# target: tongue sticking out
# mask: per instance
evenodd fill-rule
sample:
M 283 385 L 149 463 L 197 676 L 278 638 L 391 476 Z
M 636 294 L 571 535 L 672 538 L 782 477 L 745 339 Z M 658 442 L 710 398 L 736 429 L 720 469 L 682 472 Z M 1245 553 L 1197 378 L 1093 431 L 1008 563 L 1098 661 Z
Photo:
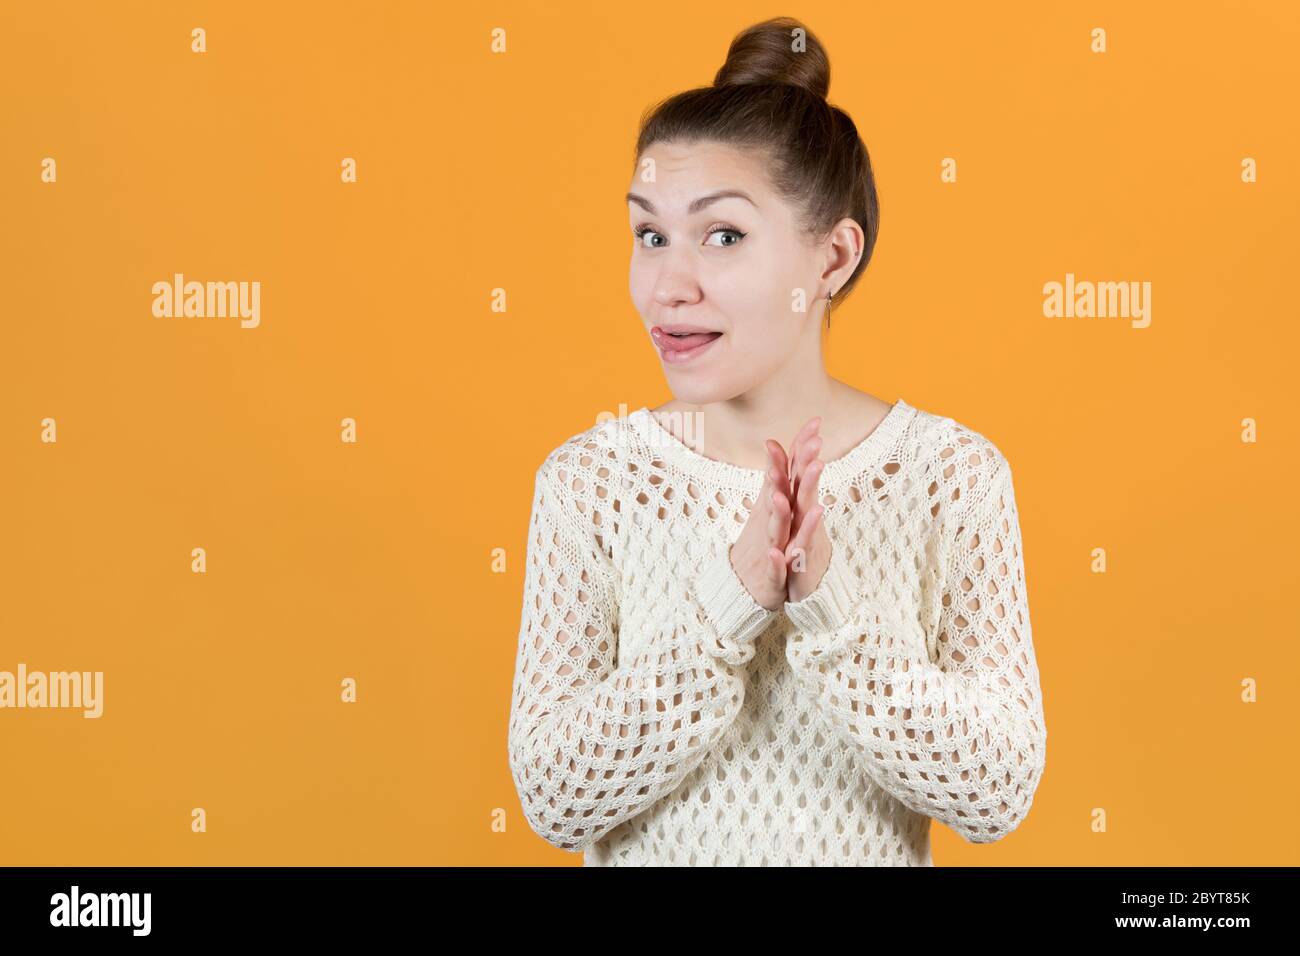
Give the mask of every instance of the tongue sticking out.
M 695 333 L 683 336 L 665 335 L 660 336 L 659 340 L 666 351 L 683 351 L 700 346 L 715 339 L 722 334 L 718 332 L 710 333 Z

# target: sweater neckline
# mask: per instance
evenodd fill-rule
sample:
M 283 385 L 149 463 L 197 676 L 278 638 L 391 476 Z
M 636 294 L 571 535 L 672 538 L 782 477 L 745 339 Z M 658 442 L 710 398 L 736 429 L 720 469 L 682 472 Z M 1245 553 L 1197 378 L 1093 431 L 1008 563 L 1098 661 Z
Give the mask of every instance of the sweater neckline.
M 760 488 L 767 469 L 748 468 L 706 456 L 693 449 L 662 425 L 646 405 L 628 415 L 628 421 L 658 455 L 679 465 L 688 473 L 743 488 Z M 860 473 L 876 460 L 881 452 L 888 451 L 902 434 L 916 410 L 900 397 L 873 430 L 855 446 L 843 455 L 825 463 L 819 485 L 835 485 Z

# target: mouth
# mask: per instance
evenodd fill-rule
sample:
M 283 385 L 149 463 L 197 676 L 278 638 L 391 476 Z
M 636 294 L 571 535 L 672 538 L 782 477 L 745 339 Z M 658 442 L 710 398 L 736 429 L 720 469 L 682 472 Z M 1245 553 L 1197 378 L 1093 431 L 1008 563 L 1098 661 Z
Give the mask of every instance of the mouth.
M 674 334 L 666 332 L 659 326 L 654 326 L 651 330 L 651 336 L 657 347 L 663 361 L 670 364 L 680 364 L 692 361 L 709 350 L 716 341 L 722 337 L 723 333 L 703 331 Z

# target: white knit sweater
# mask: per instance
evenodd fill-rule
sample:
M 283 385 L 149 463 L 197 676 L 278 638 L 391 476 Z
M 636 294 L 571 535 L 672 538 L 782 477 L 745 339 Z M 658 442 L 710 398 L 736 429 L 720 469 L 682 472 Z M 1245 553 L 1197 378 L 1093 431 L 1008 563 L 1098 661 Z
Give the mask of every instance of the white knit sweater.
M 1044 769 L 1046 728 L 1030 625 L 1018 516 L 1009 464 L 993 443 L 974 430 L 898 401 L 871 434 L 846 455 L 825 464 L 819 487 L 833 558 L 815 592 L 772 612 L 749 596 L 728 558 L 765 474 L 705 457 L 671 434 L 646 407 L 592 427 L 555 447 L 536 472 L 508 737 L 509 763 L 521 805 L 533 830 L 556 847 L 585 852 L 584 865 L 931 865 L 929 819 L 938 819 L 972 844 L 998 841 L 1024 820 Z

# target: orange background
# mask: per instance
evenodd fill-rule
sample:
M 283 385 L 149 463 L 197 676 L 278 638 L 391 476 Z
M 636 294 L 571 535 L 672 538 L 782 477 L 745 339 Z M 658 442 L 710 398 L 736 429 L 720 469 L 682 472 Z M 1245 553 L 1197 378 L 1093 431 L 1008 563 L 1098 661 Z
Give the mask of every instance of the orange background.
M 798 16 L 829 48 L 832 100 L 853 114 L 873 157 L 882 204 L 881 239 L 863 283 L 835 317 L 827 357 L 832 374 L 872 393 L 954 418 L 992 438 L 1013 464 L 1050 737 L 1045 775 L 1027 822 L 996 846 L 972 846 L 934 825 L 936 864 L 1297 864 L 1300 837 L 1284 816 L 1294 802 L 1297 707 L 1295 293 L 1300 12 L 1294 3 L 880 4 L 486 4 L 6 3 L 0 16 L 2 258 L 6 304 L 0 360 L 0 452 L 3 456 L 0 670 L 104 670 L 104 717 L 65 710 L 0 711 L 0 864 L 579 864 L 529 831 L 510 780 L 505 743 L 533 475 L 548 450 L 609 413 L 671 398 L 628 291 L 630 155 L 641 111 L 662 96 L 711 81 L 735 32 L 770 15 Z M 190 279 L 262 282 L 261 327 L 243 330 L 236 319 L 153 318 L 151 285 L 178 272 Z M 1042 285 L 1077 279 L 1152 282 L 1152 324 L 1044 318 Z M 340 703 L 340 680 L 358 679 L 358 703 Z M 939 182 L 944 156 L 958 159 L 958 183 Z M 1259 182 L 1240 182 L 1242 157 L 1257 158 Z M 1107 29 L 1109 53 L 1089 52 L 1094 26 Z M 357 158 L 358 183 L 339 182 L 344 156 Z M 340 442 L 342 418 L 358 420 L 358 444 Z M 1244 417 L 1259 421 L 1258 444 L 1239 440 Z M 44 417 L 57 419 L 58 444 L 39 441 Z M 58 183 L 40 182 L 43 157 L 57 159 Z M 191 808 L 206 808 L 208 832 L 191 833 Z M 190 571 L 192 548 L 207 549 L 207 574 Z M 1107 549 L 1109 573 L 1090 572 L 1095 547 Z M 207 29 L 207 53 L 190 52 L 194 26 Z M 507 53 L 490 52 L 492 28 L 507 30 Z M 1240 701 L 1245 677 L 1258 680 L 1258 703 Z M 508 312 L 489 310 L 494 288 L 507 290 Z M 492 572 L 492 548 L 506 548 L 507 572 Z M 1106 809 L 1107 832 L 1091 831 L 1093 808 Z

